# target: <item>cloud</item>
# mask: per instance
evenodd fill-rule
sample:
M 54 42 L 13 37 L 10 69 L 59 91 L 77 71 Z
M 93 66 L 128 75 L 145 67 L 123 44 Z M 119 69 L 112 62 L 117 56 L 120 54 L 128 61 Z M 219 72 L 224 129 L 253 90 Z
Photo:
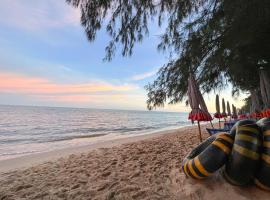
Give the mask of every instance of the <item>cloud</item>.
M 95 81 L 80 83 L 60 83 L 52 81 L 46 78 L 41 78 L 37 76 L 28 76 L 13 72 L 0 72 L 0 103 L 5 104 L 11 104 L 41 105 L 64 106 L 70 106 L 75 107 L 79 106 L 84 107 L 107 108 L 128 109 L 145 109 L 146 105 L 145 103 L 146 97 L 145 91 L 135 85 L 129 84 L 125 84 L 117 85 L 102 81 Z M 214 112 L 215 110 L 214 104 L 215 100 L 215 96 L 212 92 L 210 95 L 204 95 L 205 100 L 210 112 Z M 160 110 L 175 111 L 190 111 L 190 107 L 185 107 L 183 103 L 171 106 L 165 106 L 165 108 Z M 244 103 L 241 101 L 233 100 L 226 91 L 222 93 L 222 97 L 239 107 Z
M 156 69 L 154 70 L 140 74 L 136 75 L 131 77 L 131 80 L 136 81 L 143 80 L 147 78 L 149 78 L 153 76 L 157 73 L 159 69 Z
M 115 85 L 104 82 L 98 81 L 100 82 L 95 82 L 79 84 L 72 84 L 56 83 L 44 78 L 40 78 L 25 76 L 19 74 L 11 73 L 4 73 L 6 72 L 0 74 L 0 92 L 11 93 L 19 93 L 31 95 L 42 95 L 47 96 L 53 95 L 57 96 L 57 95 L 61 96 L 84 95 L 88 95 L 92 94 L 99 95 L 106 93 L 109 94 L 120 93 L 135 90 L 137 87 L 133 85 L 123 84 L 125 85 Z
M 63 65 L 59 65 L 58 67 L 63 70 L 68 72 L 72 72 L 73 70 L 72 69 L 68 67 Z
M 80 11 L 66 4 L 64 0 L 57 1 L 53 0 L 40 1 L 32 0 L 25 1 L 17 0 L 1 0 L 0 5 L 0 23 L 10 26 L 28 31 L 42 31 L 50 29 L 56 29 L 61 28 L 67 26 L 73 26 L 80 25 Z
M 37 76 L 22 75 L 14 72 L 0 71 L 0 104 L 30 105 L 56 106 L 79 107 L 101 108 L 120 109 L 146 109 L 145 102 L 146 100 L 145 91 L 135 85 L 129 84 L 123 84 L 119 85 L 113 84 L 107 82 L 94 80 L 90 82 L 80 83 L 60 83 L 52 81 L 46 78 L 41 78 Z

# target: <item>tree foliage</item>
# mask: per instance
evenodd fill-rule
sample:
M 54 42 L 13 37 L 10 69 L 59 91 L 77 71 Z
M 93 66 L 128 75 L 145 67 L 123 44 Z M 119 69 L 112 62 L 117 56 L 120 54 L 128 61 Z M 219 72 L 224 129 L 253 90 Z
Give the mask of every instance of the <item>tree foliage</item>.
M 160 26 L 165 25 L 165 31 L 160 37 L 160 43 L 157 48 L 162 51 L 168 51 L 173 54 L 172 58 L 160 70 L 157 78 L 154 82 L 147 85 L 148 97 L 147 106 L 151 109 L 162 106 L 167 102 L 172 103 L 176 103 L 183 100 L 186 94 L 187 88 L 187 79 L 190 72 L 195 74 L 203 92 L 208 92 L 214 89 L 219 89 L 225 87 L 229 81 L 233 86 L 233 93 L 237 93 L 240 90 L 248 91 L 258 87 L 259 79 L 259 67 L 264 66 L 270 74 L 270 1 L 266 0 L 156 0 L 68 0 L 66 1 L 76 7 L 80 7 L 82 13 L 81 20 L 83 26 L 90 41 L 94 41 L 98 31 L 104 26 L 111 37 L 111 40 L 106 48 L 106 59 L 111 61 L 117 47 L 122 46 L 122 56 L 131 55 L 134 46 L 136 42 L 141 42 L 149 33 L 148 27 L 152 20 L 157 20 Z

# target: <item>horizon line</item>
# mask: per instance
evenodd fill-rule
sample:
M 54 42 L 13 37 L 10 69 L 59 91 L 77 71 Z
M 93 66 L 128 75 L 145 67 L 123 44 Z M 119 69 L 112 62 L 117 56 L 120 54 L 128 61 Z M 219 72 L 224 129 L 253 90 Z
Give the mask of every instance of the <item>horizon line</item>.
M 156 112 L 173 113 L 188 113 L 190 112 L 182 111 L 170 111 L 154 110 L 150 110 L 144 109 L 146 110 L 138 109 L 139 110 L 132 109 L 128 109 L 118 108 L 120 109 L 114 108 L 100 108 L 88 107 L 84 107 L 66 106 L 57 106 L 49 105 L 51 106 L 41 105 L 35 105 L 17 104 L 0 104 L 0 106 L 9 106 L 31 107 L 51 108 L 61 108 L 78 109 L 85 109 L 102 110 L 110 110 L 125 111 L 148 112 Z

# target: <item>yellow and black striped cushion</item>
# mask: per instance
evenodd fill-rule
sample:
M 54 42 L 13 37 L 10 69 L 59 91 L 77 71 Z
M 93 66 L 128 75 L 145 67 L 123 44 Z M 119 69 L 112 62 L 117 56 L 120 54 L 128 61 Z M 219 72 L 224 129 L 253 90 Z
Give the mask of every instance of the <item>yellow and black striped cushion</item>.
M 255 121 L 251 119 L 247 119 L 245 120 L 241 120 L 235 123 L 235 124 L 232 128 L 230 132 L 230 134 L 233 138 L 234 139 L 236 134 L 236 130 L 238 126 L 240 126 L 250 124 L 254 124 L 255 122 Z
M 263 189 L 268 190 L 270 191 L 270 125 L 269 123 L 267 124 L 261 124 L 261 126 L 263 134 L 263 140 L 262 151 L 261 155 L 260 166 L 256 173 L 255 184 L 259 187 Z
M 232 152 L 226 166 L 224 173 L 225 178 L 231 183 L 235 185 L 246 185 L 252 183 L 259 165 L 260 157 L 260 153 L 262 141 L 262 136 L 259 128 L 256 123 L 252 123 L 254 124 L 239 125 L 236 127 L 236 131 L 235 140 L 233 146 Z
M 207 142 L 203 143 L 194 149 L 187 157 L 184 161 L 182 167 L 185 174 L 190 177 L 197 179 L 202 179 L 209 176 L 210 175 L 216 171 L 225 164 L 231 151 L 233 143 L 233 139 L 232 138 L 229 134 L 225 133 L 219 133 L 213 137 L 213 136 L 208 139 Z M 201 148 L 203 145 L 204 149 Z

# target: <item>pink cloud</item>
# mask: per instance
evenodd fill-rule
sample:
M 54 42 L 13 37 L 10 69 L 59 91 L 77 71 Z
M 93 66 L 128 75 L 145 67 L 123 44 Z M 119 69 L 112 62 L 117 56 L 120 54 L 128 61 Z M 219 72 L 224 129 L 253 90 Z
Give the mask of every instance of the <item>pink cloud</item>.
M 95 108 L 127 108 L 134 109 L 138 107 L 144 108 L 145 102 L 145 97 L 141 90 L 137 86 L 131 85 L 116 85 L 105 82 L 95 81 L 97 82 L 75 84 L 65 83 L 58 83 L 44 78 L 21 75 L 21 74 L 10 72 L 0 72 L 0 95 L 13 99 L 12 95 L 16 95 L 16 101 L 20 103 L 20 99 L 27 99 L 35 104 L 47 105 L 68 106 L 97 107 Z M 5 104 L 9 102 L 4 102 Z
M 56 102 L 75 103 L 73 102 L 80 103 L 90 103 L 88 102 L 95 103 L 101 103 L 118 101 L 125 99 L 125 95 L 121 94 L 112 94 L 114 95 L 108 94 L 104 94 L 106 95 L 45 95 L 38 96 L 40 100 L 45 101 Z
M 115 92 L 123 92 L 133 90 L 136 88 L 131 85 L 114 85 L 107 83 L 96 83 L 74 84 L 70 84 L 56 83 L 49 80 L 43 78 L 39 78 L 24 76 L 18 74 L 10 73 L 0 73 L 0 92 L 15 93 L 20 93 L 32 95 L 67 95 L 65 96 L 72 95 L 86 95 L 98 93 Z

